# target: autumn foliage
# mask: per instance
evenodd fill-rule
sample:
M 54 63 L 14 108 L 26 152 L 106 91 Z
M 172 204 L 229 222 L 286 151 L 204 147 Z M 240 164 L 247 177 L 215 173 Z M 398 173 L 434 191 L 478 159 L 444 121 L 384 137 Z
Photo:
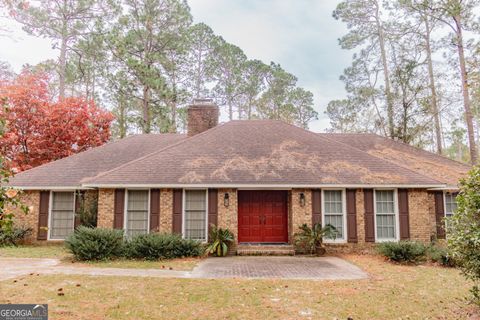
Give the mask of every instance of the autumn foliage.
M 71 97 L 56 101 L 49 92 L 47 75 L 24 71 L 12 81 L 0 82 L 0 117 L 6 120 L 6 127 L 3 135 L 0 139 L 0 149 L 12 168 L 16 168 L 21 171 L 89 149 L 104 144 L 110 137 L 110 127 L 113 117 L 110 113 L 100 108 L 92 101 L 88 101 L 80 97 Z

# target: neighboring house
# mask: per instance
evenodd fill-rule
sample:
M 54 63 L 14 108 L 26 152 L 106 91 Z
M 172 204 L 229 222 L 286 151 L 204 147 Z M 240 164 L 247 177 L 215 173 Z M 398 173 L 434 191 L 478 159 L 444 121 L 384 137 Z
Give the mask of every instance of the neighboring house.
M 155 231 L 180 233 L 186 238 L 208 241 L 208 226 L 213 224 L 230 229 L 235 235 L 236 243 L 292 243 L 292 238 L 300 225 L 318 222 L 333 224 L 339 233 L 333 245 L 355 249 L 376 242 L 409 239 L 429 242 L 433 237 L 444 238 L 443 217 L 454 212 L 457 181 L 469 171 L 469 166 L 413 147 L 372 134 L 318 134 L 278 121 L 265 120 L 233 121 L 218 125 L 218 107 L 201 99 L 188 108 L 188 135 L 175 134 L 137 135 L 104 145 L 21 173 L 11 180 L 10 185 L 25 190 L 24 202 L 35 208 L 28 216 L 16 215 L 19 222 L 29 224 L 34 230 L 34 237 L 39 240 L 62 240 L 73 231 L 78 222 L 74 214 L 85 199 L 98 197 L 98 227 L 123 229 L 129 235 Z

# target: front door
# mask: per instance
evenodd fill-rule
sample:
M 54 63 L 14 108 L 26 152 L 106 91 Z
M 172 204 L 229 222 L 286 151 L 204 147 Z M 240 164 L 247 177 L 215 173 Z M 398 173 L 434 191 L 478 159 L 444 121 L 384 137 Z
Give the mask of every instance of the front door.
M 288 228 L 287 191 L 238 191 L 238 242 L 284 243 L 288 242 Z

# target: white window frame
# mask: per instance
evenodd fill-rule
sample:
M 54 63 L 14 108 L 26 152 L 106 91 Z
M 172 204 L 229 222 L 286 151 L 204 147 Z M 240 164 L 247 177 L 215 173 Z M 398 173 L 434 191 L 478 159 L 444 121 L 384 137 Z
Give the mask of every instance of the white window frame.
M 205 241 L 201 241 L 201 243 L 208 243 L 209 238 L 208 225 L 208 213 L 209 209 L 208 204 L 208 188 L 190 188 L 186 189 L 183 189 L 182 194 L 182 238 L 185 239 L 185 218 L 186 198 L 186 191 L 190 191 L 191 190 L 196 191 L 201 190 L 205 191 L 205 198 L 206 196 L 205 202 L 206 206 L 205 213 L 205 219 L 206 237 Z
M 446 200 L 447 194 L 453 195 L 455 192 L 451 192 L 445 191 L 443 192 L 444 210 L 444 217 L 446 218 L 453 215 L 455 213 L 447 213 L 447 202 Z M 458 197 L 458 192 L 457 194 L 456 192 L 455 201 L 457 204 L 458 207 L 458 204 L 456 200 L 457 195 Z
M 130 189 L 125 189 L 125 194 L 124 211 L 123 224 L 123 228 L 125 236 L 128 236 L 127 224 L 128 220 L 128 191 L 148 191 L 147 208 L 147 234 L 151 233 L 150 232 L 150 209 L 151 193 L 151 189 L 146 189 L 128 188 Z
M 77 190 L 50 190 L 49 199 L 48 220 L 47 241 L 65 241 L 65 239 L 57 239 L 51 238 L 51 233 L 52 229 L 51 227 L 52 219 L 53 197 L 53 193 L 69 192 L 73 193 L 73 211 L 72 230 L 75 230 L 75 226 L 76 202 L 76 196 Z
M 379 243 L 383 242 L 398 241 L 400 240 L 400 223 L 399 219 L 398 196 L 398 191 L 397 189 L 387 188 L 375 188 L 374 191 L 374 220 L 375 238 L 375 242 Z M 393 191 L 394 210 L 395 222 L 396 223 L 395 228 L 395 238 L 389 239 L 379 239 L 377 233 L 377 210 L 376 191 Z
M 346 189 L 340 188 L 326 188 L 321 190 L 321 207 L 322 217 L 321 219 L 322 223 L 322 227 L 325 227 L 325 196 L 324 191 L 341 191 L 342 193 L 342 204 L 343 224 L 343 237 L 341 238 L 329 239 L 326 238 L 322 240 L 326 243 L 347 243 L 347 236 L 348 232 L 347 227 L 346 201 Z

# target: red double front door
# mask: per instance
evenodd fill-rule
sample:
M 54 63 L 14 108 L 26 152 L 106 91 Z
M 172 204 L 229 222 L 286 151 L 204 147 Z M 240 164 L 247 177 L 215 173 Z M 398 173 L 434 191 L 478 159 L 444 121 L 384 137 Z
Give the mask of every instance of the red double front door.
M 284 243 L 288 242 L 288 226 L 287 191 L 252 191 L 238 191 L 238 242 Z

